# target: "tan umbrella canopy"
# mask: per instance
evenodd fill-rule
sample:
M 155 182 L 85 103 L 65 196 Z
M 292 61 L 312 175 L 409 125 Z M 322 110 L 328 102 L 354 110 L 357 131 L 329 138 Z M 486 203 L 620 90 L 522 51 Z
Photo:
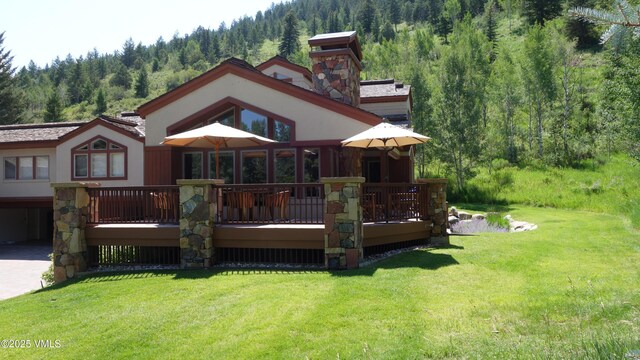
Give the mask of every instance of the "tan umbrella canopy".
M 365 148 L 388 148 L 399 147 L 423 143 L 431 139 L 428 137 L 400 127 L 384 122 L 340 142 L 343 146 Z
M 342 141 L 342 145 L 347 147 L 368 148 L 379 148 L 388 151 L 395 147 L 399 147 L 424 143 L 431 138 L 388 123 L 384 122 Z M 384 159 L 387 166 L 387 173 L 385 179 L 388 179 L 388 159 L 385 155 Z
M 181 147 L 210 148 L 215 148 L 216 152 L 216 176 L 220 177 L 219 168 L 219 148 L 226 148 L 250 147 L 263 145 L 276 142 L 273 140 L 263 137 L 215 122 L 216 123 L 177 134 L 166 137 L 162 143 L 166 145 Z

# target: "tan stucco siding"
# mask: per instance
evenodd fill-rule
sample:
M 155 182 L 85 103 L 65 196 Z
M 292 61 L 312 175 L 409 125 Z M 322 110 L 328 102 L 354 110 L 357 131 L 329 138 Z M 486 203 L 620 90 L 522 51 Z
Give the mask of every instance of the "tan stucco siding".
M 50 186 L 50 182 L 56 182 L 56 169 L 57 165 L 56 152 L 55 148 L 37 148 L 33 149 L 22 149 L 0 150 L 0 166 L 1 170 L 0 175 L 0 197 L 22 198 L 23 197 L 43 197 L 52 196 L 53 192 Z M 49 180 L 4 180 L 4 157 L 20 157 L 22 156 L 48 156 L 49 160 Z
M 273 76 L 274 72 L 283 75 L 292 79 L 292 84 L 304 88 L 308 90 L 312 89 L 313 85 L 311 81 L 305 78 L 303 74 L 284 67 L 276 64 L 270 66 L 261 72 L 269 76 Z
M 364 103 L 360 105 L 361 109 L 371 112 L 380 116 L 394 115 L 401 114 L 408 114 L 410 110 L 410 105 L 408 100 L 404 101 L 394 102 Z
M 344 139 L 367 129 L 372 126 L 317 105 L 307 102 L 295 97 L 232 74 L 226 74 L 220 78 L 200 88 L 164 107 L 148 115 L 146 125 L 146 145 L 151 146 L 159 145 L 167 134 L 166 129 L 175 123 L 210 105 L 227 97 L 232 97 L 239 100 L 296 122 L 296 141 L 310 141 Z
M 127 147 L 127 180 L 100 180 L 99 182 L 104 186 L 140 186 L 144 184 L 144 144 L 141 142 L 105 127 L 98 125 L 69 139 L 57 146 L 56 150 L 57 164 L 57 182 L 67 182 L 71 181 L 72 169 L 72 150 L 83 143 L 98 136 L 111 140 Z M 90 178 L 85 181 L 91 181 Z

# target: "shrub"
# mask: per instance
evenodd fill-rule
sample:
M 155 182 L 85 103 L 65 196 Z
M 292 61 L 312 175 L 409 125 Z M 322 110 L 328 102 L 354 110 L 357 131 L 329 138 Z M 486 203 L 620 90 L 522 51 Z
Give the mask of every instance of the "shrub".
M 42 273 L 41 277 L 44 281 L 47 287 L 48 286 L 53 285 L 55 281 L 54 280 L 54 272 L 53 257 L 53 253 L 50 253 L 48 256 L 51 261 L 49 268 L 44 272 Z

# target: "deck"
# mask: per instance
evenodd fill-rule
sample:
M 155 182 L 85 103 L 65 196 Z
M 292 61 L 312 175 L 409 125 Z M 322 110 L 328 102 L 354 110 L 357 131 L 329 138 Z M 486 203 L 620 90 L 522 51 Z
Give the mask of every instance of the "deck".
M 325 228 L 323 214 L 326 210 L 324 189 L 320 184 L 262 184 L 258 185 L 222 185 L 213 192 L 216 205 L 215 224 L 210 229 L 215 262 L 284 262 L 316 265 L 325 262 Z M 90 201 L 87 225 L 85 233 L 90 265 L 117 264 L 123 263 L 180 264 L 180 194 L 177 186 L 127 188 L 97 188 L 88 190 Z M 433 209 L 429 208 L 430 191 L 428 186 L 416 184 L 363 184 L 360 199 L 363 226 L 362 247 L 365 256 L 401 247 L 428 243 L 433 227 Z

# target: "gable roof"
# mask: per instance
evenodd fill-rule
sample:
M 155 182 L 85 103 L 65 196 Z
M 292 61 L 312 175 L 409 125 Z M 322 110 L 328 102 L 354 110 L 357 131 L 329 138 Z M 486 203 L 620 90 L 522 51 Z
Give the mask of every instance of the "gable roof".
M 135 116 L 119 117 L 112 117 L 105 115 L 101 115 L 93 120 L 84 123 L 77 128 L 59 137 L 59 141 L 65 141 L 67 139 L 75 136 L 99 125 L 104 126 L 112 130 L 120 133 L 124 135 L 140 141 L 144 141 L 145 133 L 144 131 L 145 127 L 144 119 L 136 115 Z
M 172 90 L 140 106 L 137 111 L 143 118 L 150 114 L 204 86 L 227 74 L 235 75 L 305 101 L 325 108 L 370 125 L 376 125 L 382 121 L 381 117 L 370 112 L 361 109 L 321 95 L 314 92 L 274 78 L 263 73 L 245 61 L 235 58 L 230 58 L 210 70 Z
M 24 124 L 4 125 L 0 127 L 0 147 L 6 148 L 21 147 L 55 147 L 60 141 L 77 133 L 85 131 L 99 124 L 104 125 L 128 136 L 139 139 L 143 139 L 145 134 L 145 121 L 136 114 L 124 113 L 117 117 L 110 117 L 105 115 L 101 115 L 92 121 L 85 121 L 50 123 Z
M 0 143 L 6 148 L 15 145 L 27 143 L 29 147 L 51 147 L 55 146 L 59 138 L 85 124 L 87 122 L 63 122 L 61 123 L 50 123 L 24 124 L 6 125 L 0 126 Z
M 254 67 L 261 72 L 270 67 L 275 65 L 279 65 L 285 68 L 295 72 L 301 73 L 304 77 L 310 81 L 312 81 L 312 74 L 310 70 L 305 67 L 295 64 L 291 62 L 283 56 L 277 55 Z

